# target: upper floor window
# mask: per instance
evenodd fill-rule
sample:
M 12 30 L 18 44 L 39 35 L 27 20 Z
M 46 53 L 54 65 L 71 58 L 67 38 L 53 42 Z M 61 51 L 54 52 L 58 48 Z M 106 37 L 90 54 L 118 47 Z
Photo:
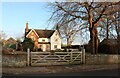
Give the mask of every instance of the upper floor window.
M 34 36 L 31 36 L 31 38 L 34 42 Z
M 55 39 L 55 41 L 58 41 L 58 39 Z
M 34 35 L 33 31 L 32 34 L 33 35 Z
M 56 35 L 57 37 L 57 32 Z
M 42 39 L 42 42 L 45 42 L 45 39 Z

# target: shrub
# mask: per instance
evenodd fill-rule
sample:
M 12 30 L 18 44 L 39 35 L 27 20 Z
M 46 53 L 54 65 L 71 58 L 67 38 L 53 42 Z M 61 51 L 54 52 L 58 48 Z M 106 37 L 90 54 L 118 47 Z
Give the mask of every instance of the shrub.
M 17 51 L 22 51 L 22 47 L 21 43 L 18 43 L 17 47 Z
M 67 52 L 67 48 L 64 48 L 63 52 Z
M 40 48 L 38 48 L 38 51 L 42 51 L 42 49 Z
M 64 50 L 58 49 L 54 50 L 49 51 L 51 52 L 64 52 Z
M 31 51 L 33 51 L 34 45 L 34 43 L 32 39 L 30 38 L 25 38 L 22 44 L 23 50 L 23 51 L 27 51 L 28 47 L 30 50 Z
M 57 52 L 62 52 L 64 50 L 58 49 L 54 50 Z
M 11 44 L 9 48 L 16 49 L 16 44 L 12 44 L 12 46 Z
M 38 51 L 38 47 L 36 46 L 34 46 L 33 51 Z
M 14 49 L 16 49 L 16 44 L 10 44 L 8 43 L 4 45 L 4 47 Z
M 9 45 L 8 43 L 4 45 L 4 47 L 9 48 L 10 47 L 10 43 Z

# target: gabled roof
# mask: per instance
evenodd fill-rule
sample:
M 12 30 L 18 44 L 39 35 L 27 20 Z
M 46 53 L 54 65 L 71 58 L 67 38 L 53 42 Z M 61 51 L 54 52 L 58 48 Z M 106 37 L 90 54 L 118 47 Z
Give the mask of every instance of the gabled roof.
M 8 40 L 7 38 L 7 41 L 13 40 L 11 41 L 17 41 L 13 38 L 11 36 Z
M 7 42 L 5 43 L 8 43 L 12 44 L 17 43 L 15 39 L 11 37 L 5 41 Z
M 55 31 L 56 30 L 46 30 L 38 29 L 34 29 L 37 34 L 38 34 L 39 38 L 50 38 L 52 36 Z M 27 33 L 28 34 L 32 29 L 29 29 Z
M 100 43 L 103 44 L 108 44 L 113 45 L 118 43 L 117 40 L 118 39 L 105 39 Z

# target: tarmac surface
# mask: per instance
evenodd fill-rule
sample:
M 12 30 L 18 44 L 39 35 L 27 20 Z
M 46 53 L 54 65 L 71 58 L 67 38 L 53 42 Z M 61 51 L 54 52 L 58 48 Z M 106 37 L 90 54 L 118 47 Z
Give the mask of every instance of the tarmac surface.
M 12 77 L 12 78 L 17 76 L 17 78 L 24 78 L 21 76 L 25 76 L 25 77 L 29 76 L 29 78 L 32 77 L 30 78 L 34 78 L 31 76 L 35 76 L 35 78 L 41 76 L 49 76 L 47 77 L 52 76 L 119 76 L 120 68 L 118 64 L 111 64 L 109 65 L 80 65 L 64 66 L 55 66 L 39 67 L 25 67 L 21 68 L 9 67 L 3 67 L 2 70 L 2 78 L 5 78 Z

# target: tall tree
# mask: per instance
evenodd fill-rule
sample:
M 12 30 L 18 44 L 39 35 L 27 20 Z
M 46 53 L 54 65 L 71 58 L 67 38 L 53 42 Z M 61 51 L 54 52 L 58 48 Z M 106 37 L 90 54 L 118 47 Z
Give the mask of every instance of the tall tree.
M 109 8 L 104 16 L 105 20 L 102 20 L 100 25 L 99 23 L 99 25 L 101 28 L 102 29 L 98 32 L 101 32 L 98 34 L 104 38 L 108 39 L 109 38 L 118 38 L 119 37 L 120 29 L 120 25 L 119 27 L 120 21 L 119 23 L 120 17 L 119 16 L 120 12 L 119 14 L 120 10 L 119 7 L 120 3 L 119 3 L 115 5 L 111 5 L 113 6 Z
M 83 27 L 82 29 L 80 25 L 76 25 L 78 24 L 74 22 L 68 22 L 70 23 L 62 24 L 57 24 L 56 28 L 57 28 L 60 33 L 61 37 L 66 39 L 68 47 L 69 45 L 70 47 L 73 41 L 74 41 L 75 37 L 79 31 L 83 29 Z
M 84 26 L 88 27 L 89 28 L 90 36 L 90 41 L 91 53 L 97 53 L 98 47 L 98 31 L 97 27 L 98 27 L 101 20 L 105 20 L 104 17 L 104 16 L 107 12 L 108 8 L 109 8 L 113 5 L 115 5 L 118 3 L 116 2 L 103 2 L 105 3 L 101 2 L 82 2 L 84 3 L 76 2 L 55 2 L 55 11 L 53 13 L 52 17 L 55 19 L 57 19 L 56 23 L 65 24 L 71 22 L 77 22 L 79 24 L 81 23 L 81 19 L 84 25 L 80 26 L 84 28 Z M 68 20 L 65 19 L 67 18 Z

